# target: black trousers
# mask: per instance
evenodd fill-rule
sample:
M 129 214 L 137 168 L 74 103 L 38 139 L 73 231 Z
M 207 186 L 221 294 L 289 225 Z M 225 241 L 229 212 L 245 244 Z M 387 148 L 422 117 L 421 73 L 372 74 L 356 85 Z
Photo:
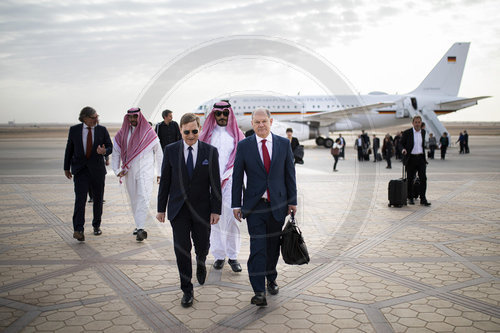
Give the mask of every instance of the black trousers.
M 336 167 L 339 159 L 339 155 L 333 155 L 334 161 L 333 170 L 336 170 Z
M 363 151 L 362 147 L 358 147 L 357 150 L 357 155 L 358 161 L 362 161 L 364 160 Z
M 96 228 L 100 227 L 101 221 L 103 202 L 103 197 L 105 181 L 105 174 L 99 175 L 93 175 L 89 172 L 88 168 L 84 168 L 77 174 L 73 176 L 74 183 L 75 199 L 73 222 L 74 231 L 84 231 L 85 215 L 85 210 L 87 198 L 87 194 L 90 188 L 93 194 L 93 215 L 92 226 Z
M 210 246 L 210 234 L 211 230 L 210 221 L 210 216 L 200 216 L 191 209 L 189 205 L 184 204 L 178 214 L 171 222 L 173 232 L 174 250 L 176 257 L 177 265 L 179 272 L 182 292 L 193 292 L 193 285 L 191 281 L 192 277 L 192 265 L 191 254 L 192 244 L 194 244 L 197 262 L 205 262 Z
M 249 274 L 249 278 L 254 292 L 265 292 L 265 278 L 268 282 L 276 280 L 277 276 L 276 266 L 280 255 L 280 236 L 284 221 L 279 221 L 275 220 L 272 214 L 270 203 L 260 200 L 252 212 L 247 217 L 247 224 L 250 237 L 250 255 L 247 264 Z
M 447 147 L 441 147 L 441 159 L 444 160 L 445 158 L 446 153 L 447 149 Z
M 421 201 L 426 201 L 426 185 L 427 181 L 426 174 L 426 162 L 424 154 L 420 154 L 418 155 L 409 155 L 408 160 L 406 167 L 407 171 L 408 194 L 408 198 L 416 197 L 416 195 L 412 196 L 413 192 L 413 181 L 417 173 L 420 180 L 420 193 L 418 193 Z

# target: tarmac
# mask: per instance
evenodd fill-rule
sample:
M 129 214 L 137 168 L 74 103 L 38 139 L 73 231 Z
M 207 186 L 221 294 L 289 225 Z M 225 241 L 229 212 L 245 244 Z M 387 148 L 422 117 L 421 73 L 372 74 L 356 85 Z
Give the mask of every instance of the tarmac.
M 207 259 L 208 278 L 204 286 L 195 285 L 193 307 L 185 309 L 180 306 L 181 293 L 173 249 L 171 226 L 154 221 L 157 185 L 153 191 L 147 228 L 149 238 L 141 243 L 131 234 L 134 226 L 125 189 L 110 170 L 106 179 L 105 200 L 101 237 L 91 233 L 91 205 L 87 204 L 86 241 L 81 243 L 72 238 L 73 184 L 62 175 L 65 139 L 1 139 L 0 147 L 0 332 L 350 332 L 500 332 L 500 148 L 497 137 L 480 137 L 470 136 L 471 154 L 459 155 L 456 147 L 450 148 L 445 162 L 438 159 L 429 161 L 427 195 L 432 207 L 416 205 L 399 208 L 388 208 L 387 189 L 389 180 L 401 177 L 401 163 L 393 160 L 393 169 L 385 169 L 385 162 L 357 162 L 349 137 L 345 160 L 339 160 L 337 173 L 332 172 L 333 161 L 328 150 L 308 145 L 305 151 L 305 165 L 296 165 L 299 200 L 297 220 L 311 255 L 311 263 L 299 266 L 286 265 L 281 259 L 278 265 L 280 293 L 275 296 L 268 295 L 268 307 L 260 308 L 250 304 L 252 294 L 246 266 L 249 250 L 249 238 L 245 222 L 241 224 L 242 244 L 239 258 L 244 272 L 234 273 L 227 264 L 219 271 L 212 269 L 213 257 Z

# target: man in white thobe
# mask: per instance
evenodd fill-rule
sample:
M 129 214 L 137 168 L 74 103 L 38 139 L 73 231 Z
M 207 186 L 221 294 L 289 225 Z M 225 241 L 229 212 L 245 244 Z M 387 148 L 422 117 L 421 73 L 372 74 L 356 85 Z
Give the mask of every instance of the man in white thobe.
M 112 167 L 114 172 L 120 179 L 120 184 L 124 179 L 130 201 L 136 227 L 133 233 L 136 237 L 136 241 L 142 241 L 147 238 L 147 233 L 145 227 L 153 186 L 156 166 L 156 174 L 160 176 L 163 156 L 159 139 L 145 117 L 141 113 L 139 108 L 131 108 L 126 114 L 122 126 L 114 138 L 114 144 L 112 158 Z
M 244 138 L 244 135 L 238 127 L 234 113 L 228 101 L 222 101 L 214 104 L 212 112 L 207 117 L 204 123 L 202 132 L 200 136 L 200 140 L 210 144 L 217 148 L 219 155 L 220 176 L 222 191 L 222 212 L 220 218 L 219 223 L 212 226 L 210 238 L 210 251 L 215 259 L 213 267 L 218 270 L 222 269 L 225 263 L 225 258 L 228 257 L 228 262 L 234 272 L 241 272 L 242 268 L 237 259 L 239 252 L 241 243 L 240 236 L 240 226 L 238 221 L 234 217 L 231 206 L 232 175 L 235 156 L 238 142 Z

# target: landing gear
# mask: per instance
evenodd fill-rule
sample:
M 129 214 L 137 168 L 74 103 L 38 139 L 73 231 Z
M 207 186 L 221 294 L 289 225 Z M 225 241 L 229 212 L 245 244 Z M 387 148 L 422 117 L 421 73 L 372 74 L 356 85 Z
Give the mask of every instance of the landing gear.
M 321 137 L 317 137 L 315 141 L 318 146 L 323 146 L 327 148 L 331 148 L 333 145 L 334 141 L 330 138 L 324 138 L 320 136 Z
M 326 148 L 330 148 L 332 147 L 334 142 L 331 138 L 327 138 L 326 140 L 325 138 L 324 145 Z

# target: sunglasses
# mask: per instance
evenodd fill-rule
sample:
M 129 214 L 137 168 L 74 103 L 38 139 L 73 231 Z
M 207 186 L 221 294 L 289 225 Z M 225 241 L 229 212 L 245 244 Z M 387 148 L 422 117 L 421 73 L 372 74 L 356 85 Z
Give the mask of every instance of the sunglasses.
M 136 114 L 134 115 L 129 115 L 126 117 L 131 118 L 138 118 L 138 115 Z
M 223 110 L 225 111 L 216 111 L 214 112 L 217 117 L 220 117 L 221 115 L 225 115 L 223 116 L 228 117 L 229 115 L 229 111 L 227 110 Z
M 94 116 L 89 116 L 88 118 L 92 119 L 96 119 L 100 116 L 98 115 L 96 115 Z
M 194 134 L 198 134 L 199 130 L 198 132 L 198 129 L 193 129 L 195 130 L 185 130 L 182 132 L 186 135 L 189 135 L 190 133 Z

